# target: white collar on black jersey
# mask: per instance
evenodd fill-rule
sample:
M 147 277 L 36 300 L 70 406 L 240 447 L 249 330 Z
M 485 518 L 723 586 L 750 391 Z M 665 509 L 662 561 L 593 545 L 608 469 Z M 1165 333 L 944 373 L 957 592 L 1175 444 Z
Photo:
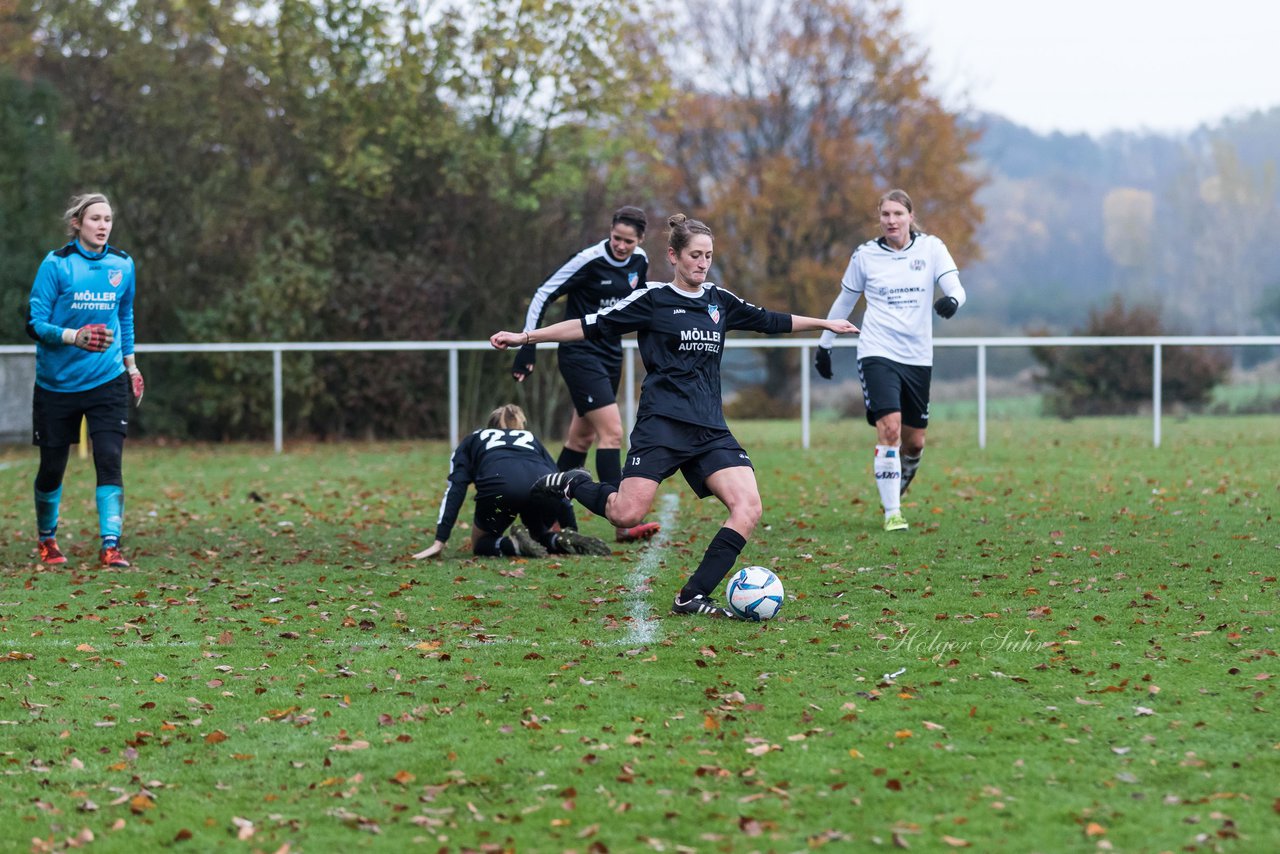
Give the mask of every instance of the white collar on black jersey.
M 702 297 L 708 288 L 715 283 L 705 282 L 700 286 L 700 290 L 695 293 L 688 292 L 676 286 L 674 282 L 665 282 L 660 285 L 683 297 L 691 299 L 698 299 Z M 658 283 L 649 283 L 651 288 Z
M 648 259 L 642 247 L 638 246 L 633 251 L 632 256 L 625 260 L 619 260 L 613 256 L 609 248 L 610 240 L 607 238 L 598 245 L 598 254 L 602 257 L 610 264 L 615 267 L 624 267 L 630 264 L 633 257 L 637 256 Z

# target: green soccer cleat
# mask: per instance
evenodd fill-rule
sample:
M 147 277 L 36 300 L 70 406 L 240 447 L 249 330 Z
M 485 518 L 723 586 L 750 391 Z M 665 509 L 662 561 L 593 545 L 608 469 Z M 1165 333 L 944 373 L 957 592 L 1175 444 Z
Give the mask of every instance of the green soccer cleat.
M 885 516 L 884 529 L 887 532 L 906 530 L 910 527 L 908 523 L 901 511 L 897 511 Z

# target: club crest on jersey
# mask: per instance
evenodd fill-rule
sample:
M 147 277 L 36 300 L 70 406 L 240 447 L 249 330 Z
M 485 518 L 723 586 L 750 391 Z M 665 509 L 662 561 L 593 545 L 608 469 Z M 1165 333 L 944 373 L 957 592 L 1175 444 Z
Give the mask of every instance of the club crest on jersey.
M 628 274 L 627 282 L 628 281 L 629 288 L 633 289 L 637 286 L 638 282 L 638 272 L 632 272 Z
M 707 308 L 709 315 L 713 322 L 719 323 L 720 319 L 720 314 L 718 305 L 713 304 L 709 304 Z
M 910 266 L 913 271 L 921 271 L 925 269 L 925 260 L 916 258 L 912 260 Z
M 108 281 L 111 287 L 116 288 L 121 284 L 123 275 L 122 271 L 117 269 L 108 271 Z

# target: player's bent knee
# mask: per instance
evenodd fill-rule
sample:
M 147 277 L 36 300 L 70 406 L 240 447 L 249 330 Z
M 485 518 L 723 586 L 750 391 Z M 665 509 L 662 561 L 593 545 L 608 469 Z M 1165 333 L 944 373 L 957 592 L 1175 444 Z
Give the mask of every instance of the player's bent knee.
M 730 520 L 738 526 L 754 529 L 762 517 L 763 513 L 762 502 L 758 495 L 734 502 L 729 508 L 730 512 Z
M 633 507 L 619 507 L 615 505 L 610 507 L 609 519 L 616 527 L 632 527 L 643 522 L 647 513 L 647 508 L 637 509 Z

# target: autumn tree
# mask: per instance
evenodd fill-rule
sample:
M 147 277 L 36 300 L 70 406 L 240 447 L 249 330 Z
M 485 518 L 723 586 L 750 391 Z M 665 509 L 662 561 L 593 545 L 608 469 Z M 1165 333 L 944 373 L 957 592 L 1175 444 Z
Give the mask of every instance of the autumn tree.
M 943 237 L 961 266 L 977 252 L 973 237 L 981 216 L 973 198 L 980 181 L 965 169 L 973 136 L 931 91 L 925 56 L 905 33 L 900 8 L 888 0 L 724 0 L 687 6 L 691 21 L 672 63 L 684 93 L 654 123 L 678 207 L 708 222 L 717 236 L 717 268 L 723 284 L 742 297 L 782 311 L 825 316 L 853 248 L 877 234 L 876 199 L 889 188 L 902 187 L 913 195 L 922 227 Z M 797 378 L 794 352 L 766 350 L 767 388 L 776 399 L 789 401 Z
M 1251 334 L 1259 332 L 1269 287 L 1276 283 L 1273 235 L 1280 229 L 1280 200 L 1275 160 L 1255 168 L 1242 161 L 1233 143 L 1223 138 L 1213 140 L 1204 151 L 1188 153 L 1185 165 L 1169 194 L 1169 212 L 1164 218 L 1162 236 L 1169 251 L 1163 276 L 1177 285 L 1167 289 L 1170 309 L 1196 324 L 1197 333 Z
M 647 203 L 646 126 L 634 118 L 651 110 L 667 91 L 654 28 L 646 24 L 638 0 L 607 4 L 575 0 L 422 4 L 416 0 L 83 0 L 0 0 L 16 9 L 5 24 L 0 60 L 48 86 L 64 105 L 57 130 L 78 157 L 79 171 L 64 182 L 107 189 L 118 206 L 117 237 L 140 259 L 139 331 L 146 341 L 467 339 L 518 322 L 537 282 L 589 234 L 594 238 L 619 199 Z M 418 435 L 443 430 L 445 373 L 440 358 L 389 354 L 361 359 L 297 355 L 286 359 L 288 431 L 344 435 Z M 213 437 L 227 425 L 258 434 L 270 423 L 268 360 L 246 356 L 169 358 L 137 426 Z M 489 354 L 464 357 L 464 418 L 471 420 L 517 390 Z

